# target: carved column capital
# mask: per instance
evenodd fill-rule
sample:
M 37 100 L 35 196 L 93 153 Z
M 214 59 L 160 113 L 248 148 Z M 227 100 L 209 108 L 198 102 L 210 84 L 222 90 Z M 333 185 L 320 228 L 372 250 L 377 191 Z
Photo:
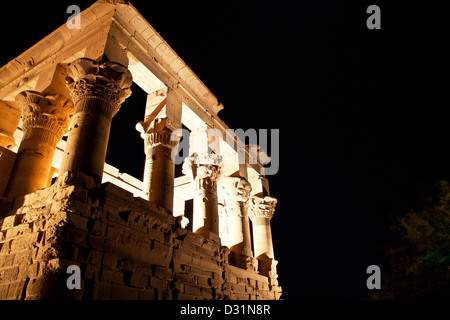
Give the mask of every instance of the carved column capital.
M 223 191 L 226 200 L 230 201 L 232 200 L 241 202 L 245 202 L 247 201 L 252 189 L 251 185 L 245 178 L 241 177 L 233 177 L 229 176 L 227 177 L 222 177 L 218 183 Z
M 199 161 L 207 159 L 206 157 L 200 158 L 195 152 L 192 156 L 186 157 L 182 167 L 182 172 L 188 176 L 191 180 L 191 181 L 195 182 L 196 190 L 202 190 L 206 188 L 213 190 L 217 190 L 217 183 L 222 173 L 222 169 L 223 165 L 216 162 L 212 159 L 210 159 L 207 161 Z
M 179 142 L 176 140 L 171 140 L 173 131 L 167 126 L 167 118 L 160 118 L 154 120 L 151 125 L 147 128 L 145 128 L 145 123 L 142 121 L 136 124 L 136 130 L 141 133 L 141 137 L 144 141 L 144 150 L 147 155 L 150 149 L 160 145 L 171 149 Z
M 62 137 L 65 134 L 75 111 L 72 101 L 60 95 L 46 95 L 33 91 L 22 91 L 16 98 L 16 102 L 22 109 L 22 116 L 24 135 L 23 140 L 27 140 L 36 134 L 42 135 L 41 140 L 48 140 L 49 143 L 56 144 Z M 43 131 L 29 130 L 31 129 L 43 129 Z
M 248 212 L 249 216 L 252 221 L 257 218 L 265 218 L 269 220 L 273 217 L 274 212 L 277 201 L 277 199 L 272 197 L 267 196 L 263 198 L 258 196 L 250 196 L 247 202 L 248 208 Z
M 66 69 L 68 75 L 66 82 L 75 105 L 85 108 L 98 108 L 94 111 L 103 115 L 108 118 L 112 118 L 118 111 L 121 105 L 124 101 L 131 93 L 130 87 L 132 84 L 132 76 L 129 70 L 124 66 L 118 63 L 110 62 L 99 62 L 86 58 L 79 58 L 68 65 Z M 83 99 L 91 99 L 93 98 L 103 101 L 106 105 L 102 104 L 102 106 L 90 104 L 77 104 L 77 102 Z

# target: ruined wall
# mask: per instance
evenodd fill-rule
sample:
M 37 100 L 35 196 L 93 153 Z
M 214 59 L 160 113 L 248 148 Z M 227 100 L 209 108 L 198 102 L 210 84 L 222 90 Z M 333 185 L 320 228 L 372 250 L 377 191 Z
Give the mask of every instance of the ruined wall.
M 18 209 L 10 211 L 8 216 L 0 220 L 0 299 L 197 299 L 280 299 L 281 290 L 275 277 L 270 279 L 251 270 L 245 270 L 230 265 L 228 261 L 228 247 L 221 247 L 219 237 L 208 240 L 181 227 L 178 220 L 159 207 L 111 184 L 96 185 L 90 177 L 82 174 L 65 173 L 50 187 L 16 199 L 13 206 Z M 81 289 L 69 290 L 65 283 L 69 276 L 66 272 L 68 265 L 78 265 L 81 270 Z M 2 204 L 11 203 L 3 199 Z

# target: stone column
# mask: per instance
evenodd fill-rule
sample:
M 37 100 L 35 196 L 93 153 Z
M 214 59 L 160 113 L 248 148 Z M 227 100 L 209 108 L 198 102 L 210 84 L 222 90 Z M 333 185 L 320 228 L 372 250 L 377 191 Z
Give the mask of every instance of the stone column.
M 112 118 L 118 111 L 125 99 L 131 94 L 132 76 L 126 67 L 120 64 L 112 62 L 98 62 L 85 58 L 79 58 L 67 66 L 67 72 L 68 76 L 66 80 L 69 89 L 75 106 L 75 113 L 70 126 L 70 130 L 60 169 L 61 173 L 68 171 L 80 171 L 92 175 L 97 181 L 101 181 L 103 172 Z
M 171 158 L 172 148 L 179 142 L 175 141 L 171 141 L 172 130 L 166 126 L 167 118 L 156 118 L 146 131 L 143 122 L 138 123 L 136 127 L 139 132 L 141 132 L 141 136 L 144 140 L 144 149 L 146 156 L 143 183 L 143 197 L 151 202 L 163 207 L 173 213 L 174 193 L 174 185 L 175 165 Z
M 226 209 L 228 216 L 228 235 L 227 239 L 230 250 L 230 261 L 236 266 L 247 269 L 249 260 L 252 256 L 250 230 L 249 220 L 246 206 L 246 202 L 251 192 L 251 186 L 248 181 L 241 177 L 230 177 L 223 177 L 219 182 L 219 188 L 221 188 L 224 196 Z
M 40 93 L 32 91 L 25 91 L 16 96 L 16 102 L 22 109 L 22 117 L 24 134 L 18 151 L 16 160 L 12 174 L 6 192 L 6 196 L 13 197 L 24 195 L 49 186 L 49 178 L 51 171 L 52 163 L 57 144 L 66 132 L 74 111 L 73 102 L 58 95 L 44 95 Z
M 268 276 L 273 269 L 274 265 L 274 255 L 270 221 L 273 215 L 277 201 L 275 198 L 267 196 L 263 198 L 258 196 L 250 196 L 248 202 L 248 214 L 252 222 L 253 236 L 253 240 L 255 256 L 259 261 L 259 270 L 260 274 Z
M 195 153 L 191 156 L 186 158 L 183 165 L 183 173 L 188 175 L 195 188 L 193 215 L 193 231 L 203 236 L 208 239 L 211 238 L 210 233 L 219 234 L 217 186 L 217 182 L 222 172 L 222 165 L 219 157 L 208 154 L 198 155 Z
M 21 113 L 20 109 L 14 108 L 6 103 L 7 102 L 0 101 L 0 146 L 10 150 L 13 150 L 16 146 L 14 137 L 14 133 L 20 120 Z
M 222 246 L 229 246 L 228 243 L 228 215 L 223 199 L 220 198 L 221 194 L 219 191 L 218 196 L 218 206 L 219 226 L 219 238 L 220 236 Z

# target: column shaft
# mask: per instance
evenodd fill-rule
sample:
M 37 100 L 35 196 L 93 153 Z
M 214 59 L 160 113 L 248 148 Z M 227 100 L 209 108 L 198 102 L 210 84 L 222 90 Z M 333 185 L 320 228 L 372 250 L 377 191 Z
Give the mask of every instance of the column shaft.
M 221 244 L 224 246 L 229 246 L 228 233 L 229 235 L 228 224 L 228 215 L 225 207 L 223 203 L 221 203 L 219 198 L 218 208 L 219 222 L 219 236 L 221 239 Z
M 224 177 L 219 181 L 219 185 L 224 197 L 228 216 L 228 245 L 231 252 L 230 257 L 234 265 L 244 268 L 247 268 L 248 257 L 252 257 L 249 220 L 245 204 L 251 192 L 251 186 L 243 177 Z
M 263 198 L 256 196 L 251 196 L 248 201 L 248 209 L 249 216 L 252 221 L 253 239 L 255 258 L 259 260 L 259 273 L 267 276 L 271 276 L 276 273 L 274 270 L 275 265 L 274 254 L 270 221 L 273 215 L 277 201 L 275 198 L 267 196 Z
M 16 101 L 22 108 L 22 114 L 24 134 L 18 151 L 16 160 L 12 174 L 6 192 L 6 196 L 10 197 L 14 197 L 27 194 L 48 186 L 52 163 L 57 144 L 67 130 L 68 124 L 73 113 L 73 103 L 59 96 L 44 95 L 40 93 L 31 91 L 24 91 L 17 96 Z
M 195 188 L 193 215 L 193 231 L 198 234 L 202 235 L 206 238 L 210 238 L 210 233 L 219 234 L 218 198 L 217 195 L 217 181 L 222 172 L 221 170 L 222 165 L 216 162 L 217 156 L 209 158 L 205 155 L 199 156 L 195 155 L 186 158 L 183 167 L 183 172 L 189 176 Z
M 145 130 L 143 122 L 138 123 L 136 127 L 138 131 L 140 131 L 145 143 L 144 149 L 146 154 L 146 158 L 143 181 L 143 197 L 156 204 L 168 210 L 173 214 L 174 190 L 175 165 L 171 158 L 172 148 L 178 141 L 171 141 L 172 130 L 166 127 L 167 118 L 159 118 L 154 120 L 149 128 Z
M 271 231 L 270 220 L 264 217 L 254 217 L 252 220 L 253 230 L 254 244 L 255 258 L 266 256 L 265 257 L 273 259 L 274 257 L 272 237 Z

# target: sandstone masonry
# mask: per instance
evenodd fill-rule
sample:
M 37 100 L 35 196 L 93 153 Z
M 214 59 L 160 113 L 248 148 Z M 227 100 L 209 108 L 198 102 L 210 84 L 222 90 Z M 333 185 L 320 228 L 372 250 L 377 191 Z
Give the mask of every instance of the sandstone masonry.
M 282 293 L 276 279 L 263 276 L 252 270 L 242 269 L 228 264 L 229 249 L 221 245 L 219 237 L 208 239 L 182 228 L 178 219 L 168 214 L 166 210 L 143 199 L 133 197 L 131 193 L 109 183 L 99 185 L 91 177 L 81 173 L 66 172 L 50 187 L 16 199 L 13 205 L 21 207 L 9 212 L 8 216 L 1 220 L 0 245 L 0 299 L 131 299 L 136 300 L 159 299 L 181 300 L 188 299 L 256 299 L 278 299 Z M 82 281 L 80 290 L 69 290 L 66 285 L 68 265 L 78 265 L 81 270 Z

